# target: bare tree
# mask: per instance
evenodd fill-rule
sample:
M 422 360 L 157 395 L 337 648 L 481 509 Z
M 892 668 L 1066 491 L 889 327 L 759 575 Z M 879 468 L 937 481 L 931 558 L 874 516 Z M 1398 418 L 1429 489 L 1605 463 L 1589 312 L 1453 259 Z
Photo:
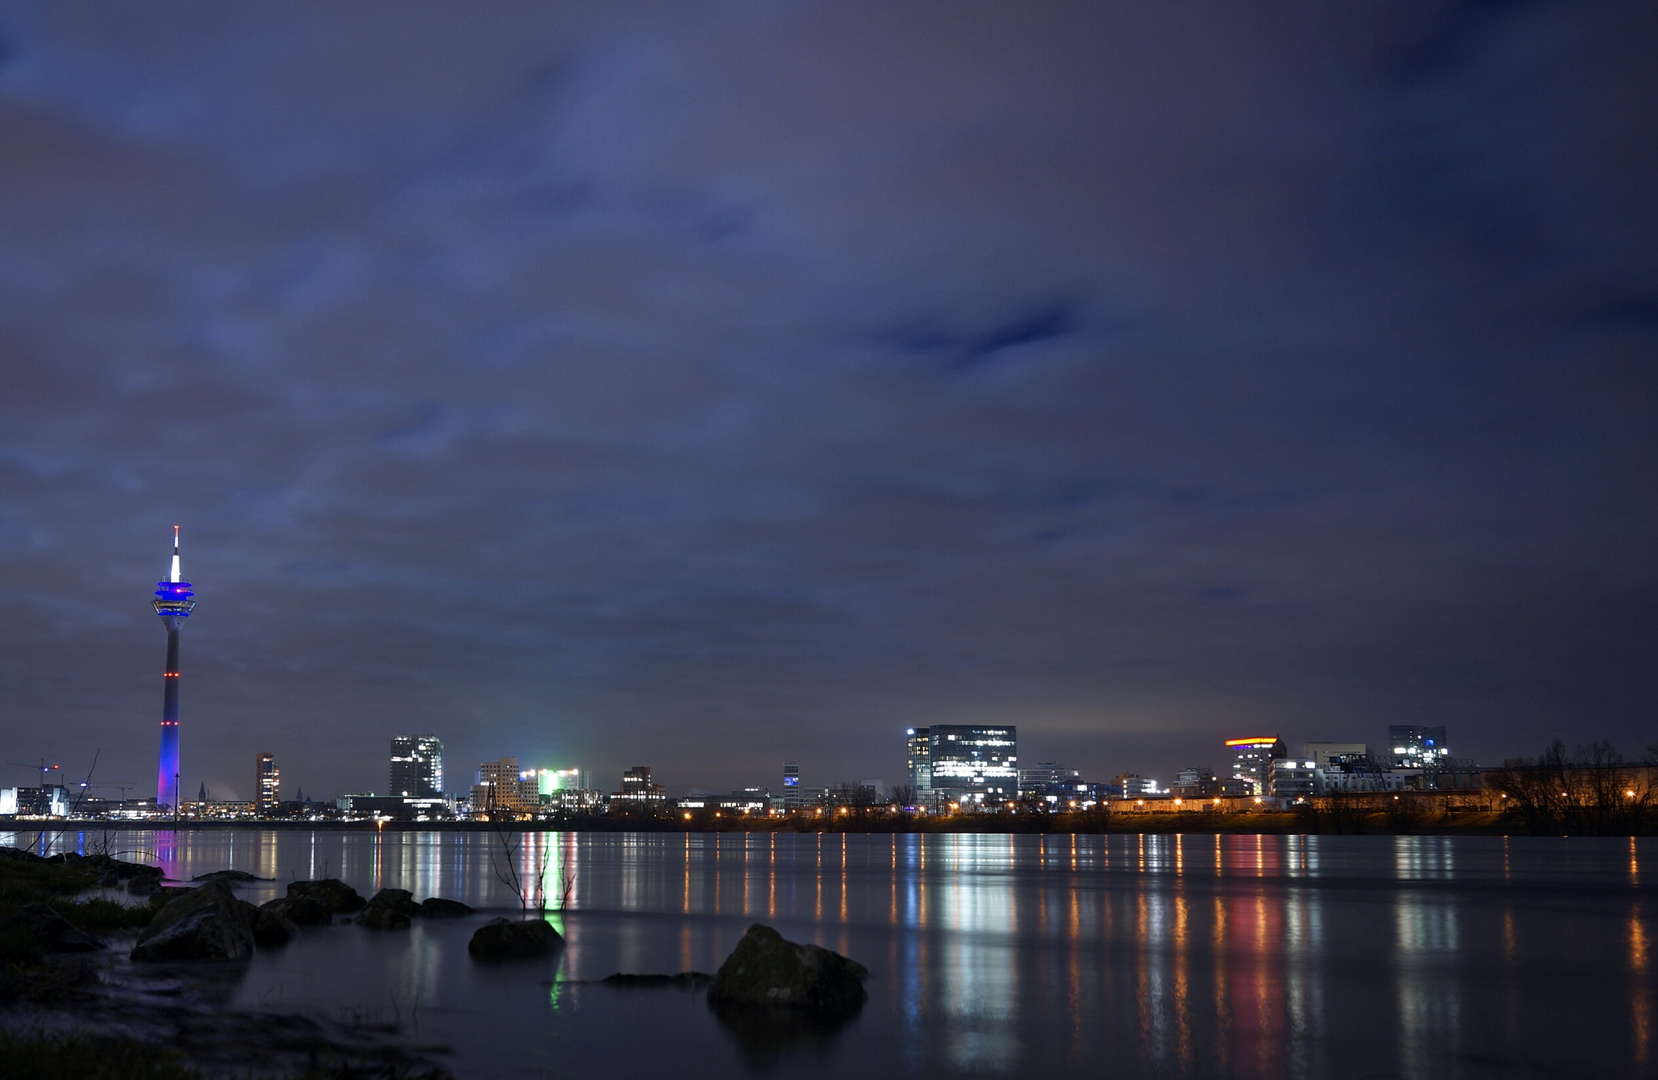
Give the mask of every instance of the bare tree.
M 519 854 L 524 840 L 523 831 L 505 829 L 505 823 L 497 821 L 493 826 L 500 850 L 491 852 L 492 869 L 497 879 L 520 900 L 522 918 L 530 919 L 532 906 L 537 918 L 544 918 L 547 905 L 545 886 L 546 851 L 544 846 L 537 846 L 534 855 L 535 867 L 533 881 L 526 881 L 519 868 L 520 862 Z
M 1654 804 L 1655 793 L 1648 779 L 1650 766 L 1630 763 L 1607 741 L 1580 746 L 1570 755 L 1562 741 L 1554 740 L 1539 757 L 1492 775 L 1491 786 L 1502 796 L 1505 811 L 1522 822 L 1533 834 L 1606 835 L 1628 835 L 1640 832 Z

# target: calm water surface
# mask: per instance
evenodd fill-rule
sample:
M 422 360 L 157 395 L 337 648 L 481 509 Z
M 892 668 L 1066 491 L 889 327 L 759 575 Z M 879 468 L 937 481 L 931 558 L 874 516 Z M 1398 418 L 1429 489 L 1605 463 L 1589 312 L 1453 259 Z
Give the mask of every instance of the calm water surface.
M 218 991 L 234 1004 L 397 1020 L 417 1043 L 451 1046 L 448 1064 L 462 1077 L 665 1075 L 690 1079 L 773 1072 L 790 1076 L 1445 1077 L 1654 1077 L 1654 888 L 1658 843 L 1650 840 L 1433 837 L 537 834 L 526 837 L 518 868 L 529 877 L 541 851 L 550 893 L 572 882 L 568 913 L 555 919 L 570 943 L 557 961 L 500 967 L 474 964 L 464 948 L 474 926 L 517 905 L 498 877 L 500 842 L 486 833 L 315 833 L 231 830 L 118 834 L 181 879 L 227 866 L 278 880 L 242 890 L 254 903 L 282 893 L 291 877 L 339 876 L 366 895 L 385 885 L 464 900 L 489 914 L 379 935 L 350 925 L 313 929 L 282 950 L 263 953 Z M 753 921 L 852 956 L 870 969 L 868 1006 L 839 1031 L 759 1032 L 722 1023 L 697 991 L 615 989 L 590 982 L 612 972 L 713 971 Z M 30 845 L 33 834 L 0 835 L 0 842 Z M 64 848 L 97 839 L 67 833 Z

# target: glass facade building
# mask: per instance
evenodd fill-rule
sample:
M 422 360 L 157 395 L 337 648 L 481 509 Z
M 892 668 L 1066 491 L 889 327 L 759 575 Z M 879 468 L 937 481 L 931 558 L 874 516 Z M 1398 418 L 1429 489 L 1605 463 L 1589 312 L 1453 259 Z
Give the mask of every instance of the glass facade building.
M 1016 726 L 934 725 L 929 728 L 930 787 L 935 800 L 965 805 L 1014 800 L 1018 793 L 1018 767 Z
M 1396 768 L 1419 768 L 1433 770 L 1442 767 L 1449 756 L 1445 726 L 1399 725 L 1389 725 L 1388 734 L 1391 764 Z
M 1234 753 L 1234 779 L 1243 781 L 1250 785 L 1251 794 L 1266 795 L 1272 782 L 1273 761 L 1287 757 L 1287 752 L 1281 740 L 1275 736 L 1258 736 L 1226 740 L 1225 747 Z
M 432 798 L 442 796 L 444 780 L 444 747 L 442 741 L 433 735 L 399 735 L 392 738 L 390 749 L 390 794 L 395 797 Z
M 259 753 L 256 759 L 256 811 L 261 814 L 273 814 L 278 810 L 280 786 L 280 772 L 274 761 L 273 755 L 269 753 Z
M 912 796 L 917 806 L 929 806 L 931 801 L 932 780 L 931 765 L 931 741 L 930 728 L 908 728 L 906 742 L 908 783 L 912 790 Z

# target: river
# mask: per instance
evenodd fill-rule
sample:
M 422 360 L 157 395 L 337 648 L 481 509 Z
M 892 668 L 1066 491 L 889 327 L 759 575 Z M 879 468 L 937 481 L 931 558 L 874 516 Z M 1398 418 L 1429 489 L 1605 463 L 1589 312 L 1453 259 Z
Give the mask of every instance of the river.
M 499 838 L 489 833 L 291 831 L 242 829 L 110 834 L 179 878 L 231 867 L 271 879 L 240 888 L 255 904 L 281 893 L 290 879 L 337 875 L 366 895 L 385 885 L 462 900 L 481 909 L 478 917 L 382 934 L 347 925 L 316 929 L 216 981 L 211 992 L 235 1005 L 398 1022 L 412 1043 L 450 1048 L 441 1059 L 462 1078 L 657 1075 L 688 1079 L 769 1073 L 797 1078 L 836 1076 L 1409 1077 L 1655 1076 L 1653 932 L 1658 926 L 1658 841 L 1590 838 L 1170 835 L 525 834 L 512 862 L 527 880 L 539 866 L 555 904 L 568 884 L 567 910 L 550 915 L 569 943 L 557 960 L 496 967 L 472 962 L 465 942 L 483 918 L 516 910 Z M 595 981 L 612 972 L 713 971 L 754 921 L 851 956 L 869 968 L 867 1007 L 840 1030 L 754 1031 L 716 1018 L 699 990 L 610 988 Z M 100 834 L 68 832 L 59 845 L 86 850 Z M 0 843 L 39 844 L 35 833 L 0 834 Z

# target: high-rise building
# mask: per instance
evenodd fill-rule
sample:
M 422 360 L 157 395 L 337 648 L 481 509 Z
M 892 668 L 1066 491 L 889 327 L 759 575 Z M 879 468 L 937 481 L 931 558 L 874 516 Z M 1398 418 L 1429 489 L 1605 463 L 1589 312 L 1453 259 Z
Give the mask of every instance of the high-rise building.
M 191 613 L 195 605 L 190 584 L 181 580 L 179 545 L 179 529 L 176 525 L 169 579 L 158 583 L 152 606 L 168 630 L 167 658 L 164 673 L 164 698 L 157 786 L 157 806 L 177 808 L 180 767 L 179 736 L 179 683 L 180 679 L 179 634 L 183 622 Z
M 931 751 L 931 736 L 929 727 L 907 729 L 906 746 L 908 779 L 916 805 L 926 807 L 930 805 L 932 788 Z
M 1389 725 L 1388 734 L 1391 764 L 1396 768 L 1418 768 L 1433 770 L 1442 767 L 1449 756 L 1445 726 L 1399 725 Z
M 524 780 L 520 774 L 517 757 L 505 757 L 496 762 L 483 762 L 478 769 L 478 782 L 471 788 L 471 809 L 474 814 L 507 813 L 511 814 L 532 813 L 540 809 L 541 803 L 538 781 L 533 777 Z
M 436 735 L 396 735 L 390 741 L 390 795 L 396 797 L 431 799 L 442 796 L 444 781 L 444 745 Z
M 975 804 L 1015 799 L 1018 788 L 1017 748 L 1016 726 L 934 725 L 929 728 L 930 744 L 931 786 L 936 798 L 959 804 Z
M 620 790 L 612 795 L 612 799 L 649 805 L 662 805 L 666 803 L 665 787 L 651 781 L 651 770 L 649 766 L 636 765 L 623 774 Z
M 261 814 L 275 814 L 278 809 L 280 789 L 280 772 L 274 761 L 273 755 L 267 752 L 256 755 L 256 811 Z
M 783 768 L 783 799 L 785 809 L 790 810 L 798 809 L 804 805 L 804 794 L 799 785 L 800 775 L 798 762 L 785 762 Z
M 1286 757 L 1287 752 L 1281 739 L 1275 736 L 1257 736 L 1226 740 L 1225 746 L 1234 753 L 1234 767 L 1233 778 L 1250 784 L 1250 794 L 1267 795 L 1272 778 L 1272 762 Z

